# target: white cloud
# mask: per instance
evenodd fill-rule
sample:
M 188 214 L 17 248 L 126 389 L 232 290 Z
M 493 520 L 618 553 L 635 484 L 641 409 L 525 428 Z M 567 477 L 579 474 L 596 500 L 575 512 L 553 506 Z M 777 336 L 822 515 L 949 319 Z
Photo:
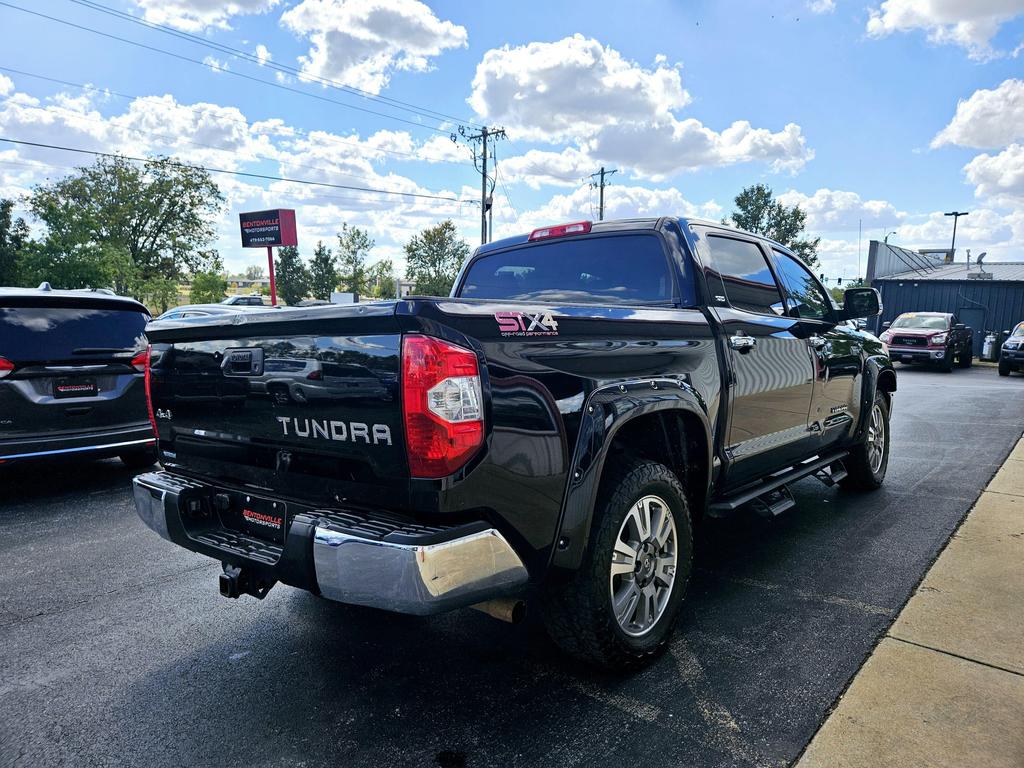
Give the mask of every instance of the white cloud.
M 965 174 L 969 182 L 975 185 L 975 196 L 1001 205 L 1020 208 L 1024 203 L 1024 145 L 1014 143 L 996 155 L 984 154 L 978 155 L 964 167 Z
M 807 4 L 808 9 L 813 13 L 818 14 L 832 13 L 835 9 L 835 0 L 810 0 Z
M 808 231 L 833 233 L 857 230 L 859 224 L 865 228 L 878 227 L 887 227 L 894 228 L 897 223 L 905 218 L 906 214 L 897 210 L 891 203 L 883 200 L 865 200 L 856 192 L 822 188 L 810 195 L 791 190 L 777 196 L 780 202 L 788 206 L 799 206 L 807 215 L 806 227 Z
M 986 60 L 1002 54 L 992 49 L 991 42 L 1003 24 L 1024 13 L 1024 0 L 886 0 L 876 8 L 869 9 L 867 31 L 870 36 L 880 38 L 896 32 L 925 31 L 930 41 L 937 44 L 954 44 L 966 49 L 971 59 Z
M 266 45 L 262 44 L 258 44 L 256 47 L 254 52 L 261 66 L 271 61 L 273 57 Z
M 625 59 L 615 50 L 578 34 L 553 43 L 532 43 L 512 48 L 508 46 L 487 51 L 476 68 L 469 105 L 484 119 L 500 122 L 522 139 L 551 142 L 590 137 L 608 125 L 671 119 L 671 111 L 689 104 L 691 96 L 683 89 L 679 71 L 659 63 L 654 70 L 647 70 Z
M 150 22 L 169 25 L 190 32 L 202 31 L 210 27 L 229 28 L 229 20 L 234 16 L 246 14 L 259 14 L 267 12 L 279 4 L 281 0 L 134 0 L 137 6 L 144 11 L 144 18 Z
M 523 182 L 535 190 L 547 185 L 556 186 L 578 187 L 584 177 L 594 172 L 594 161 L 585 153 L 577 149 L 570 147 L 560 152 L 554 152 L 531 149 L 523 155 L 510 158 L 500 161 L 500 172 L 508 182 Z
M 416 150 L 417 158 L 429 163 L 450 162 L 469 162 L 471 157 L 467 147 L 452 141 L 448 137 L 437 135 L 422 143 Z
M 302 71 L 312 77 L 333 80 L 377 94 L 386 86 L 393 70 L 426 71 L 429 67 L 429 59 L 448 49 L 467 46 L 467 33 L 464 27 L 439 19 L 429 7 L 417 0 L 303 0 L 281 16 L 281 23 L 295 33 L 309 40 L 311 46 L 307 55 L 300 57 Z
M 557 176 L 568 166 L 578 169 L 582 155 L 593 157 L 592 163 L 610 163 L 634 170 L 638 175 L 657 181 L 682 170 L 752 161 L 766 161 L 774 171 L 797 171 L 813 157 L 798 125 L 790 124 L 777 134 L 740 119 L 719 133 L 693 118 L 680 119 L 673 113 L 690 103 L 690 96 L 683 87 L 679 68 L 666 66 L 664 57 L 656 57 L 653 70 L 623 58 L 618 51 L 578 34 L 553 43 L 539 43 L 489 50 L 477 67 L 469 104 L 482 119 L 503 124 L 515 138 L 550 143 L 574 141 L 578 148 L 560 153 L 538 153 L 519 161 L 521 165 L 534 167 L 541 175 Z
M 1008 79 L 994 89 L 981 89 L 974 92 L 968 99 L 959 101 L 954 117 L 946 127 L 935 136 L 931 143 L 933 148 L 949 144 L 979 148 L 1000 148 L 1024 137 L 1024 80 Z
M 1021 260 L 1020 251 L 1014 252 L 1010 249 L 1015 245 L 1019 249 L 1024 231 L 1015 234 L 1015 214 L 1008 215 L 988 208 L 980 208 L 971 211 L 968 216 L 960 218 L 957 224 L 957 249 L 959 254 L 962 248 L 970 247 L 982 250 L 989 249 L 992 254 L 999 254 L 999 258 Z M 952 231 L 952 218 L 945 216 L 943 212 L 937 211 L 923 216 L 912 222 L 902 224 L 898 229 L 897 239 L 900 244 L 914 249 L 929 247 L 949 247 Z M 997 257 L 993 255 L 991 260 L 996 261 Z
M 0 74 L 0 96 L 5 96 L 12 92 L 14 88 L 14 84 L 12 80 L 4 75 Z
M 211 55 L 206 55 L 203 60 L 203 63 L 215 72 L 224 71 L 230 71 L 230 66 L 225 62 L 223 62 Z

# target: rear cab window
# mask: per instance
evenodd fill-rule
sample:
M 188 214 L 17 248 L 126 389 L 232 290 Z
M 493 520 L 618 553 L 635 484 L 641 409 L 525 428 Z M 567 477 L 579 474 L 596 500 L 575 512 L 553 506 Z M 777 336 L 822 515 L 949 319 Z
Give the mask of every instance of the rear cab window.
M 146 341 L 144 332 L 149 316 L 131 308 L 118 309 L 107 306 L 97 307 L 48 305 L 29 306 L 0 306 L 0 336 L 3 356 L 15 363 L 60 361 L 87 362 L 89 357 L 109 356 L 112 350 L 127 352 L 144 348 Z
M 470 264 L 463 278 L 459 292 L 459 297 L 534 301 L 639 305 L 664 305 L 678 302 L 688 307 L 695 303 L 695 292 L 690 279 L 677 289 L 673 270 L 660 235 L 652 231 L 641 233 L 594 235 L 529 243 L 478 256 Z

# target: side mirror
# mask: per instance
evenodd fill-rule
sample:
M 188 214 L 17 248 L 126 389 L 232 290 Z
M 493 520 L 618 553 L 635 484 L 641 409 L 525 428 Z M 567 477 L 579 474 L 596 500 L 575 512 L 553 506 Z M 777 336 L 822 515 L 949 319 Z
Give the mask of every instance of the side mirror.
M 881 328 L 884 330 L 888 329 L 891 325 L 891 321 L 887 321 L 882 324 Z
M 872 317 L 879 315 L 882 311 L 882 305 L 879 293 L 876 289 L 863 287 L 847 289 L 844 293 L 843 308 L 841 312 L 841 319 L 852 319 Z
M 954 325 L 954 330 L 964 330 L 966 329 L 966 325 L 962 323 L 959 323 Z

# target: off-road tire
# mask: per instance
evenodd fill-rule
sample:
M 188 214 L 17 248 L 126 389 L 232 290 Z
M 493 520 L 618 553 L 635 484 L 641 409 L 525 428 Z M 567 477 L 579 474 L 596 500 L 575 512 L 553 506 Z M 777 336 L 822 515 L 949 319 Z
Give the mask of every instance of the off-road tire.
M 1008 363 L 1000 361 L 998 367 L 998 372 L 999 376 L 1005 377 L 1010 375 L 1011 369 Z
M 158 459 L 156 448 L 152 448 L 141 451 L 136 451 L 119 454 L 118 457 L 125 466 L 130 469 L 143 469 L 151 466 L 157 463 Z
M 677 622 L 692 568 L 693 554 L 692 525 L 684 488 L 675 474 L 665 466 L 657 462 L 629 460 L 611 467 L 599 490 L 589 542 L 580 568 L 565 580 L 556 580 L 546 588 L 543 600 L 544 625 L 550 637 L 565 652 L 577 658 L 612 670 L 621 671 L 638 668 L 663 651 Z M 630 636 L 621 628 L 612 611 L 610 577 L 613 551 L 624 520 L 640 499 L 653 494 L 665 500 L 675 521 L 677 557 L 675 575 L 667 602 L 659 618 L 645 634 L 639 637 Z
M 949 350 L 939 366 L 939 370 L 944 373 L 952 373 L 954 366 L 954 354 Z
M 848 490 L 861 491 L 877 490 L 882 484 L 887 470 L 891 440 L 889 409 L 889 404 L 884 394 L 880 392 L 876 392 L 872 407 L 867 416 L 867 422 L 863 441 L 854 447 L 843 461 L 848 475 L 839 482 L 841 487 Z M 881 461 L 876 470 L 872 468 L 870 435 L 872 412 L 876 407 L 880 409 L 881 425 L 884 432 Z

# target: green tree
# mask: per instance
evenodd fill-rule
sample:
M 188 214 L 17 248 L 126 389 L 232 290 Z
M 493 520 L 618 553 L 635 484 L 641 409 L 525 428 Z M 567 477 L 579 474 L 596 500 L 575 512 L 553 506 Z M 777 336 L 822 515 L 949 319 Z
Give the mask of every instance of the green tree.
M 288 246 L 278 249 L 278 257 L 275 261 L 275 272 L 276 284 L 279 296 L 289 305 L 294 305 L 305 298 L 309 290 L 309 274 L 295 246 Z
M 809 239 L 804 237 L 806 214 L 797 206 L 787 207 L 774 199 L 772 190 L 765 184 L 756 184 L 743 189 L 734 201 L 736 208 L 731 215 L 730 220 L 723 220 L 723 223 L 730 223 L 740 229 L 765 236 L 789 248 L 805 262 L 812 270 L 818 268 L 817 248 L 820 242 L 820 237 Z
M 134 294 L 156 314 L 164 312 L 172 306 L 179 304 L 179 285 L 176 279 L 161 277 L 154 277 L 140 283 Z
M 339 281 L 338 270 L 336 266 L 336 259 L 329 248 L 325 247 L 322 241 L 318 242 L 309 266 L 309 285 L 312 296 L 318 299 L 329 300 L 332 291 L 334 291 Z
M 251 265 L 245 268 L 245 275 L 246 279 L 256 281 L 264 278 L 265 271 L 263 267 L 259 265 Z
M 217 303 L 225 298 L 228 282 L 225 276 L 220 270 L 214 268 L 208 270 L 197 272 L 192 277 L 189 299 L 191 303 L 199 304 L 208 303 Z M 220 265 L 215 263 L 214 267 Z
M 392 260 L 382 260 L 375 263 L 368 269 L 366 282 L 369 295 L 378 298 L 395 298 L 396 290 L 396 282 Z
M 190 273 L 209 269 L 207 247 L 216 236 L 215 221 L 223 206 L 224 198 L 206 170 L 184 167 L 166 158 L 158 158 L 139 166 L 123 158 L 100 158 L 93 166 L 80 168 L 75 173 L 49 185 L 37 186 L 28 198 L 29 208 L 46 226 L 45 243 L 52 253 L 62 254 L 78 262 L 103 255 L 95 246 L 115 248 L 129 257 L 133 274 L 124 281 L 147 281 L 158 277 L 176 279 Z M 82 279 L 75 271 L 66 279 L 58 271 L 53 278 L 62 283 Z
M 0 199 L 0 286 L 8 286 L 15 285 L 18 281 L 18 259 L 29 240 L 29 231 L 28 226 L 22 218 L 15 219 L 12 214 L 14 202 L 8 199 Z
M 456 228 L 451 220 L 447 220 L 437 225 L 426 229 L 419 235 L 413 236 L 405 248 L 407 259 L 407 277 L 416 283 L 416 293 L 422 295 L 445 296 L 449 294 L 459 269 L 469 253 L 469 245 L 458 236 Z
M 375 245 L 375 241 L 363 230 L 344 224 L 342 230 L 338 235 L 339 244 L 338 261 L 338 279 L 347 291 L 359 294 L 367 294 L 367 278 L 366 263 L 369 253 Z

